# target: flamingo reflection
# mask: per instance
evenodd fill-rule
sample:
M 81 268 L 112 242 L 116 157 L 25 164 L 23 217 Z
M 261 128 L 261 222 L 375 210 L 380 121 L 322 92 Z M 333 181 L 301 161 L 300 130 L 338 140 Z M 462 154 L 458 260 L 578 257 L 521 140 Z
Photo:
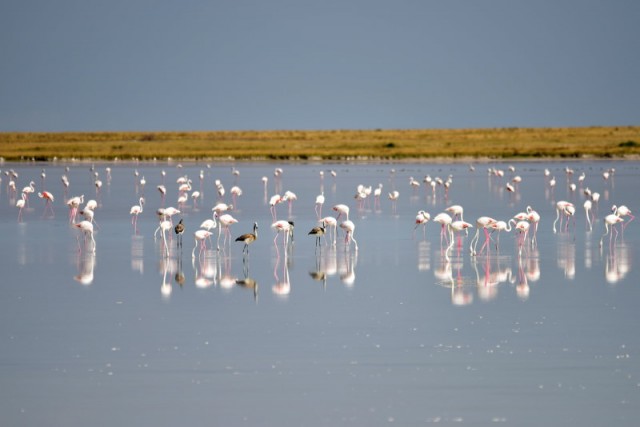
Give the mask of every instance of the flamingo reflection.
M 288 265 L 286 259 L 284 260 L 282 270 L 282 278 L 281 280 L 278 274 L 278 271 L 281 258 L 278 255 L 274 268 L 274 275 L 275 283 L 272 287 L 272 292 L 279 296 L 286 297 L 290 294 L 291 288 L 289 278 Z
M 94 279 L 94 271 L 96 258 L 95 253 L 86 253 L 81 256 L 78 256 L 78 274 L 73 278 L 79 283 L 86 286 L 91 285 Z

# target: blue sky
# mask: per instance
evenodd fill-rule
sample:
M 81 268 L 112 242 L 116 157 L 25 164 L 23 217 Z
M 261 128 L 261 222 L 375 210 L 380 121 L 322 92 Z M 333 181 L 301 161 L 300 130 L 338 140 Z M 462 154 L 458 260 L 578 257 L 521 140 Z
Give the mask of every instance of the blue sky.
M 640 1 L 544 0 L 533 1 L 377 0 L 232 0 L 227 1 L 109 0 L 14 0 L 0 5 L 0 131 L 192 130 L 438 128 L 621 125 L 640 125 Z

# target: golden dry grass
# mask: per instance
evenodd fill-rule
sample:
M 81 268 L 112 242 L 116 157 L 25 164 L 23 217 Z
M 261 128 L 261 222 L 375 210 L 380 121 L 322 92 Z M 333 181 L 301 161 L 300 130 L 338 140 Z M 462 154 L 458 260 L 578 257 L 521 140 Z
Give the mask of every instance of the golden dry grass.
M 516 158 L 634 157 L 640 155 L 640 126 L 620 126 L 616 127 L 465 129 L 460 130 L 428 129 L 392 130 L 267 131 L 155 132 L 96 132 L 32 133 L 10 132 L 0 133 L 0 156 L 7 160 L 90 159 L 214 159 L 302 160 L 385 159 L 483 158 L 497 159 Z

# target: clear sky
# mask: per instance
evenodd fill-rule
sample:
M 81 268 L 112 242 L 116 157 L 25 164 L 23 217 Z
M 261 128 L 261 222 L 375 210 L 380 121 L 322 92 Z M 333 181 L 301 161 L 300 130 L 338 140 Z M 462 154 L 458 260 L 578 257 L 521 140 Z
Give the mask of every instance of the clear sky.
M 0 7 L 0 131 L 191 130 L 437 128 L 620 125 L 640 125 L 640 0 L 412 0 L 227 0 L 5 0 Z

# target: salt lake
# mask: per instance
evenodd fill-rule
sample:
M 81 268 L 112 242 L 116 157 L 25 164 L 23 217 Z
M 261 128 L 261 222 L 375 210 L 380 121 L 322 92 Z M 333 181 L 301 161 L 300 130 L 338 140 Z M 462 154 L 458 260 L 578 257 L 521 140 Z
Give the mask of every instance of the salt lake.
M 503 163 L 219 163 L 213 162 L 3 163 L 0 187 L 1 282 L 0 291 L 0 417 L 3 425 L 289 425 L 294 426 L 464 424 L 635 426 L 640 416 L 640 364 L 638 247 L 640 223 L 624 216 L 625 227 L 605 236 L 605 219 L 614 204 L 637 210 L 640 163 L 631 161 L 559 161 Z M 481 215 L 506 221 L 529 206 L 540 214 L 537 243 L 518 246 L 515 230 L 494 234 L 481 252 L 472 256 L 469 247 Z M 229 228 L 233 239 L 258 225 L 258 237 L 243 258 L 243 244 L 234 241 L 216 250 L 217 228 L 205 251 L 195 248 L 194 233 L 219 201 L 235 205 L 227 212 L 239 221 Z M 323 238 L 318 249 L 308 231 L 318 225 L 315 202 L 319 193 L 326 197 L 321 216 L 337 216 L 332 205 L 348 204 L 358 251 L 339 228 L 336 246 Z M 456 235 L 452 248 L 434 220 L 415 228 L 416 213 L 423 209 L 433 218 L 453 204 L 464 207 L 464 219 L 474 227 Z M 95 252 L 70 222 L 66 200 L 79 195 L 95 200 Z M 158 226 L 157 208 L 178 207 L 186 228 L 181 249 L 172 230 L 167 235 L 168 257 Z M 270 198 L 290 190 L 297 197 L 274 206 L 277 217 L 295 223 L 291 244 L 286 248 L 271 226 Z M 574 204 L 575 213 L 553 227 L 560 199 Z M 35 186 L 19 222 L 16 202 L 31 180 Z M 381 183 L 383 192 L 378 205 L 373 192 L 361 200 L 356 199 L 358 186 L 377 188 Z M 186 203 L 178 206 L 180 176 L 192 180 Z M 143 197 L 145 201 L 135 228 L 129 211 Z M 53 213 L 36 194 L 45 190 L 54 194 Z M 592 199 L 592 229 L 582 204 Z M 243 191 L 234 201 L 230 191 L 235 185 Z M 400 193 L 395 206 L 388 196 L 394 189 Z M 479 232 L 478 252 L 484 245 L 484 232 Z M 16 193 L 9 187 L 14 170 Z M 164 200 L 156 186 L 167 187 Z M 225 188 L 220 196 L 216 180 Z

